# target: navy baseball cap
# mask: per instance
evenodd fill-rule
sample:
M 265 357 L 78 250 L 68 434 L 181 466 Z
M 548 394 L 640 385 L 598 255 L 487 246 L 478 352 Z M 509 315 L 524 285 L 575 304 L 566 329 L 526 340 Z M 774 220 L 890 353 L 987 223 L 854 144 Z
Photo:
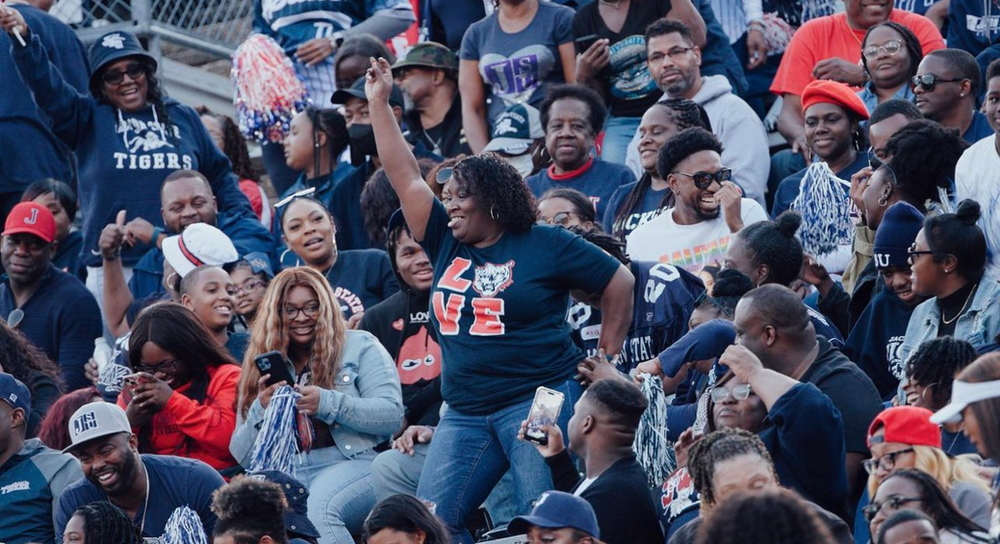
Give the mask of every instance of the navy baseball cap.
M 27 387 L 20 381 L 9 374 L 5 373 L 0 373 L 0 399 L 8 404 L 15 409 L 19 408 L 23 410 L 25 414 L 25 420 L 31 415 L 31 396 Z
M 255 479 L 268 481 L 278 484 L 286 496 L 288 507 L 284 517 L 287 531 L 296 535 L 317 539 L 321 536 L 315 526 L 307 517 L 307 500 L 309 496 L 308 488 L 298 480 L 282 472 L 274 470 L 267 470 L 248 473 L 247 476 Z
M 600 540 L 600 532 L 595 512 L 590 504 L 585 500 L 568 493 L 557 491 L 547 491 L 540 496 L 529 515 L 514 517 L 508 525 L 508 535 L 526 534 L 531 526 L 553 529 L 571 528 L 587 534 L 596 539 Z
M 120 30 L 116 30 L 103 35 L 94 42 L 89 49 L 89 63 L 92 70 L 89 86 L 93 89 L 104 67 L 113 62 L 126 57 L 138 57 L 151 64 L 155 73 L 157 65 L 156 59 L 143 49 L 137 37 L 131 32 Z
M 339 105 L 346 104 L 349 99 L 354 98 L 358 98 L 367 101 L 368 99 L 365 93 L 365 76 L 360 76 L 349 88 L 336 90 L 331 98 L 331 103 Z M 391 106 L 405 107 L 403 95 L 401 89 L 394 83 L 388 101 Z
M 272 279 L 274 276 L 273 270 L 268 256 L 262 252 L 251 252 L 243 256 L 241 260 L 246 262 L 250 267 L 253 274 L 263 273 L 268 280 Z

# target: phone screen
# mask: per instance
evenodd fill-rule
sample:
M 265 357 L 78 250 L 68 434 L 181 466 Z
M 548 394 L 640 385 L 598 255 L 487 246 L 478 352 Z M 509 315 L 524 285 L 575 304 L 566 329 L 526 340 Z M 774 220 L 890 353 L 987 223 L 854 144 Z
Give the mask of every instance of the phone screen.
M 527 440 L 543 445 L 548 445 L 548 434 L 541 429 L 542 426 L 557 424 L 564 398 L 563 393 L 544 387 L 538 387 L 535 397 L 528 415 L 526 432 L 525 436 Z

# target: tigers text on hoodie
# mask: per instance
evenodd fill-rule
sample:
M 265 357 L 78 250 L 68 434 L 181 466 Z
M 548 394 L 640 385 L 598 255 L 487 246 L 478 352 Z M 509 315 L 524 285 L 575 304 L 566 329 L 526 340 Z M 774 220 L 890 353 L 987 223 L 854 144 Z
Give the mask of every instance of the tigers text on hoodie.
M 92 267 L 101 266 L 101 256 L 95 253 L 101 231 L 123 209 L 127 211 L 127 219 L 141 217 L 162 228 L 160 189 L 163 179 L 176 170 L 189 169 L 200 171 L 208 179 L 221 211 L 254 218 L 248 199 L 240 190 L 229 161 L 216 146 L 193 109 L 169 98 L 164 100 L 165 119 L 150 105 L 138 112 L 126 113 L 89 95 L 81 94 L 66 82 L 58 68 L 51 63 L 48 53 L 37 35 L 32 34 L 26 46 L 12 45 L 12 52 L 17 69 L 28 88 L 33 92 L 39 108 L 48 115 L 53 133 L 76 153 L 79 166 L 79 196 L 83 227 L 83 264 Z M 143 245 L 123 249 L 121 257 L 125 266 L 133 266 L 150 247 Z

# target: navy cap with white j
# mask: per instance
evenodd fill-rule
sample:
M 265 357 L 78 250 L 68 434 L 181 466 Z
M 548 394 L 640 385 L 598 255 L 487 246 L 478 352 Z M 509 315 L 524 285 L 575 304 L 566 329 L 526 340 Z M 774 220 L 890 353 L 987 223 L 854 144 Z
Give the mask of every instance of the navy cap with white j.
M 547 491 L 540 496 L 529 515 L 514 517 L 508 525 L 508 534 L 514 535 L 525 534 L 531 526 L 552 529 L 571 528 L 589 535 L 595 539 L 599 540 L 600 532 L 595 512 L 590 504 L 585 500 L 568 493 L 557 491 Z
M 31 413 L 31 396 L 27 387 L 20 381 L 9 374 L 5 373 L 0 373 L 0 399 L 15 409 L 19 408 L 24 411 L 26 421 Z
M 62 451 L 66 453 L 72 452 L 75 448 L 88 441 L 107 436 L 122 433 L 131 433 L 131 426 L 124 410 L 115 404 L 98 401 L 83 405 L 69 418 L 68 427 L 71 444 Z

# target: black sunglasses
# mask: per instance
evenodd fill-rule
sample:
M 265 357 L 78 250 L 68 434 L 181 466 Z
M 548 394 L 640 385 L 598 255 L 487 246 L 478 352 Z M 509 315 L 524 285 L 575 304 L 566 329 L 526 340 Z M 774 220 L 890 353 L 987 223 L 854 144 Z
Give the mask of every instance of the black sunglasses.
M 961 78 L 945 79 L 935 75 L 936 74 L 924 74 L 922 75 L 913 76 L 910 81 L 912 91 L 913 90 L 920 86 L 925 92 L 933 92 L 938 83 L 961 82 L 968 78 Z
M 703 172 L 689 173 L 677 171 L 671 173 L 681 175 L 692 178 L 697 189 L 707 189 L 713 182 L 717 182 L 721 185 L 723 182 L 730 181 L 732 172 L 731 169 L 724 168 L 715 173 Z
M 128 64 L 124 71 L 106 71 L 101 77 L 104 82 L 113 85 L 118 85 L 122 83 L 126 74 L 129 78 L 134 81 L 138 79 L 139 77 L 147 74 L 147 69 L 145 65 L 138 63 Z

